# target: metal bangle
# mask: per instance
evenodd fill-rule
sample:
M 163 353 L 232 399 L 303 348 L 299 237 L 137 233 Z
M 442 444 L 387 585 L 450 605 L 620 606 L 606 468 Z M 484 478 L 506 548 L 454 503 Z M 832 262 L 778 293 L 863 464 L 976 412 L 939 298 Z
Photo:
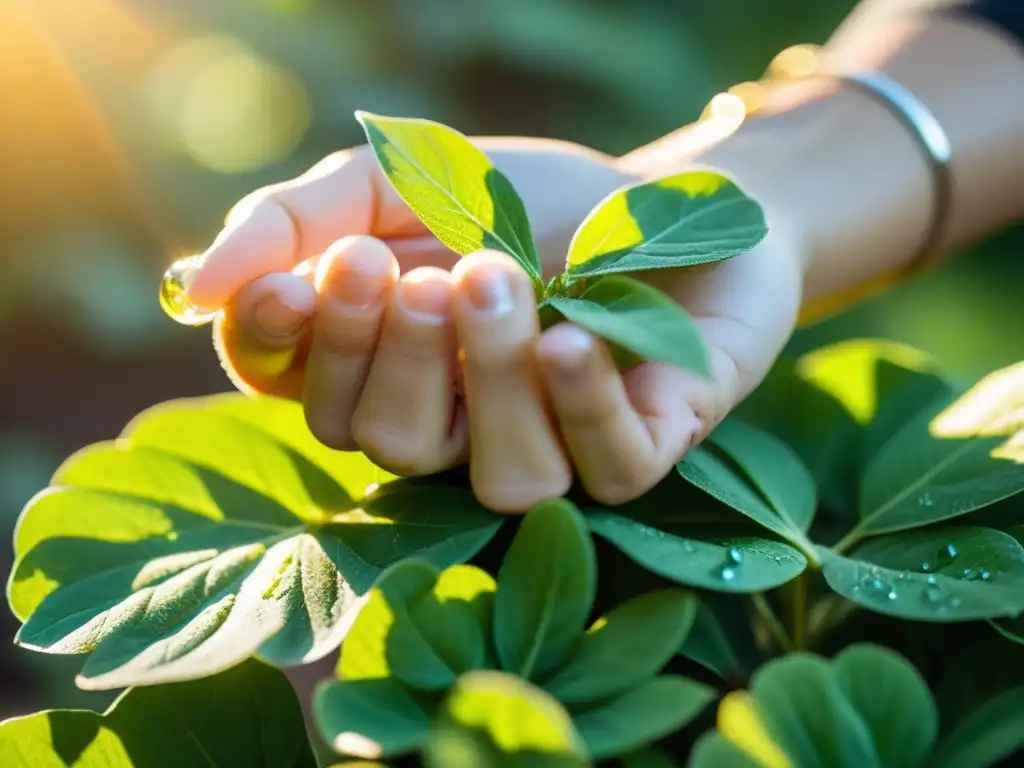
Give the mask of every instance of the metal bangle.
M 925 235 L 917 252 L 908 263 L 911 270 L 931 260 L 943 238 L 945 222 L 950 209 L 952 193 L 951 157 L 952 149 L 948 136 L 930 109 L 916 96 L 898 82 L 881 72 L 835 73 L 825 71 L 819 73 L 857 87 L 883 104 L 914 134 L 931 168 L 933 179 L 933 208 L 931 224 Z

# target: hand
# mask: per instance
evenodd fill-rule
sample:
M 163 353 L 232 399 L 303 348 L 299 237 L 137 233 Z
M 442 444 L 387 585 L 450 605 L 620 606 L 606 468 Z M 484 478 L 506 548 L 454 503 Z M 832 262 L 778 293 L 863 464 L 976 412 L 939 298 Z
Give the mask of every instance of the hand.
M 225 309 L 216 325 L 216 348 L 240 389 L 302 400 L 311 431 L 324 443 L 343 450 L 360 449 L 380 465 L 399 474 L 428 474 L 468 460 L 475 493 L 486 506 L 503 511 L 523 511 L 542 499 L 563 495 L 571 483 L 574 464 L 587 490 L 601 503 L 618 504 L 645 493 L 763 377 L 791 331 L 799 300 L 801 268 L 795 252 L 768 241 L 754 252 L 718 265 L 657 275 L 658 282 L 695 314 L 710 347 L 714 376 L 711 382 L 663 364 L 642 364 L 620 376 L 599 339 L 567 322 L 540 334 L 530 280 L 508 257 L 487 252 L 458 260 L 430 235 L 383 179 L 367 149 L 335 154 L 299 179 L 256 192 L 237 205 L 191 286 L 190 297 L 200 305 Z M 575 146 L 554 142 L 500 140 L 479 142 L 524 197 L 548 274 L 560 271 L 570 236 L 585 214 L 608 192 L 633 180 L 609 159 Z M 453 381 L 465 377 L 465 403 L 459 403 Z

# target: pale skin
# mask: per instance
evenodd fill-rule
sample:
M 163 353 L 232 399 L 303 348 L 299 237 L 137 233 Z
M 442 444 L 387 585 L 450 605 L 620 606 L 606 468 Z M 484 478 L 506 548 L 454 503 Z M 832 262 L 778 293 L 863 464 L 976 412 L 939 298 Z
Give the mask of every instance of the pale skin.
M 698 165 L 721 169 L 763 202 L 772 231 L 757 249 L 717 265 L 657 273 L 653 279 L 695 317 L 710 353 L 711 379 L 657 362 L 618 372 L 599 338 L 567 322 L 540 333 L 531 282 L 509 256 L 485 251 L 458 260 L 418 222 L 383 177 L 366 147 L 339 152 L 297 179 L 255 192 L 236 206 L 189 291 L 200 306 L 221 309 L 214 336 L 219 355 L 239 389 L 301 400 L 313 435 L 338 450 L 361 450 L 381 466 L 400 474 L 427 474 L 468 462 L 476 497 L 493 510 L 516 513 L 567 491 L 576 476 L 597 502 L 616 505 L 643 495 L 763 380 L 795 327 L 802 304 L 908 266 L 932 217 L 930 169 L 911 134 L 883 107 L 859 91 L 816 80 L 779 89 L 764 112 L 727 137 L 705 140 L 689 127 L 619 159 L 555 140 L 482 138 L 475 141 L 510 179 L 526 203 L 548 275 L 561 271 L 569 239 L 584 215 L 606 194 L 625 184 Z M 1013 42 L 992 31 L 956 20 L 914 15 L 841 27 L 830 46 L 845 68 L 884 70 L 921 98 L 941 122 L 953 145 L 954 199 L 942 236 L 946 247 L 969 243 L 1024 215 L 1024 100 L 1007 97 L 1024 84 L 1024 59 Z

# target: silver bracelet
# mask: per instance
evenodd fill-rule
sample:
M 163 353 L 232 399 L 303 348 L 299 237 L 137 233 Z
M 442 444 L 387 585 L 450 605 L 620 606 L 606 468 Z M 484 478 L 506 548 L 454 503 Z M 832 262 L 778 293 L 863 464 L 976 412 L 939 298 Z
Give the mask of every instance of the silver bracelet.
M 879 72 L 835 73 L 826 70 L 816 73 L 857 87 L 883 104 L 913 133 L 924 153 L 932 171 L 933 181 L 933 209 L 931 225 L 914 257 L 908 263 L 912 267 L 928 261 L 941 242 L 952 196 L 952 180 L 950 164 L 952 148 L 948 136 L 930 109 L 910 91 L 889 76 Z

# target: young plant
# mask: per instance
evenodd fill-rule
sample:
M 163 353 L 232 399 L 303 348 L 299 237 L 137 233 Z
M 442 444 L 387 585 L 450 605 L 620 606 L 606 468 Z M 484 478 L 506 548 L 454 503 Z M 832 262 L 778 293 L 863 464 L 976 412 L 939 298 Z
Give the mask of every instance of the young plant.
M 392 118 L 361 112 L 356 113 L 385 176 L 413 212 L 442 243 L 462 256 L 484 249 L 496 249 L 513 257 L 532 278 L 545 327 L 564 317 L 608 341 L 617 360 L 625 366 L 638 360 L 664 361 L 705 374 L 709 373 L 706 352 L 693 320 L 674 300 L 627 273 L 693 266 L 727 259 L 752 249 L 767 235 L 767 227 L 760 205 L 724 176 L 710 172 L 690 172 L 624 188 L 610 195 L 589 214 L 573 236 L 562 272 L 544 284 L 541 260 L 524 204 L 507 178 L 493 166 L 485 154 L 460 133 L 444 125 L 421 119 Z

